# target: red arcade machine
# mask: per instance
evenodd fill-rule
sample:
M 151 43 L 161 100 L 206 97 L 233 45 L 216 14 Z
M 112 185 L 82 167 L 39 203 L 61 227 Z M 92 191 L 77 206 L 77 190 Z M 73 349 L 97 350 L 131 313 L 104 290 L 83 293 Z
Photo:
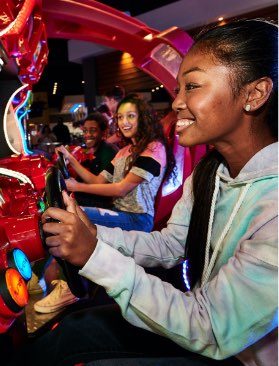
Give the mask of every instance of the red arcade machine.
M 29 299 L 26 284 L 32 275 L 30 262 L 45 257 L 45 252 L 42 245 L 42 237 L 40 227 L 40 214 L 44 208 L 40 192 L 45 188 L 44 176 L 47 165 L 40 157 L 29 156 L 25 142 L 22 137 L 23 133 L 21 120 L 24 116 L 23 108 L 33 84 L 38 81 L 47 61 L 48 52 L 45 28 L 42 18 L 42 9 L 40 1 L 0 1 L 0 77 L 1 81 L 0 96 L 0 158 L 0 215 L 0 334 L 8 331 L 16 319 L 22 315 L 24 307 Z
M 15 320 L 23 314 L 23 310 L 28 300 L 26 283 L 31 277 L 30 262 L 44 257 L 43 237 L 40 225 L 40 216 L 45 207 L 42 198 L 47 181 L 47 189 L 48 205 L 57 193 L 58 199 L 63 181 L 61 173 L 53 170 L 44 158 L 29 151 L 25 142 L 22 120 L 27 112 L 23 107 L 33 84 L 38 81 L 46 63 L 48 54 L 47 37 L 55 38 L 76 39 L 94 42 L 128 52 L 133 56 L 135 65 L 155 78 L 164 85 L 172 96 L 176 83 L 175 79 L 182 57 L 192 44 L 191 38 L 183 31 L 175 27 L 161 32 L 150 28 L 138 20 L 94 0 L 43 0 L 10 0 L 5 0 L 0 2 L 0 117 L 0 335 L 8 332 Z M 184 149 L 179 146 L 171 125 L 171 140 L 178 165 L 178 178 L 175 185 L 163 184 L 157 198 L 155 220 L 157 229 L 164 224 L 169 216 L 173 206 L 181 195 L 183 182 L 191 172 L 194 165 L 205 151 L 205 146 L 193 149 Z M 68 280 L 72 279 L 73 272 L 70 267 Z

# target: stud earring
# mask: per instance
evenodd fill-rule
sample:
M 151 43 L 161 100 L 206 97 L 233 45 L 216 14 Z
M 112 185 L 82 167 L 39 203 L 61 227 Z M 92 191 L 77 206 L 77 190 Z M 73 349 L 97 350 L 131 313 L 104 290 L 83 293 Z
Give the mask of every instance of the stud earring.
M 246 112 L 249 112 L 251 110 L 251 106 L 252 105 L 248 104 L 247 105 L 246 104 L 244 108 Z

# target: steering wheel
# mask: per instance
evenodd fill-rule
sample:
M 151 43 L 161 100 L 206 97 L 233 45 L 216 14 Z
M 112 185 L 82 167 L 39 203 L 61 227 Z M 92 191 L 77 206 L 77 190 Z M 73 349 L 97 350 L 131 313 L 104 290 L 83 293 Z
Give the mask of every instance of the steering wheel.
M 59 151 L 58 154 L 57 164 L 59 169 L 61 172 L 64 178 L 64 179 L 68 179 L 70 177 L 68 169 L 66 165 L 65 158 L 63 153 Z
M 58 168 L 54 167 L 50 167 L 46 173 L 46 183 L 45 194 L 46 202 L 48 207 L 55 207 L 65 209 L 62 193 L 63 190 L 67 190 L 65 182 L 63 176 L 61 172 Z M 71 291 L 75 296 L 80 298 L 85 296 L 87 293 L 86 280 L 84 279 L 78 274 L 79 268 L 64 260 L 60 258 L 55 257 L 55 258 L 62 268 L 64 274 L 69 287 Z M 51 219 L 53 221 L 57 221 L 52 219 Z

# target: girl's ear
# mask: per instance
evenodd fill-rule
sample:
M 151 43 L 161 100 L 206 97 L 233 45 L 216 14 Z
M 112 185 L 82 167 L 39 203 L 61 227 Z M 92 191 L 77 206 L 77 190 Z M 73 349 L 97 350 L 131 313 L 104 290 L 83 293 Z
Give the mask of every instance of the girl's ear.
M 263 77 L 252 82 L 247 85 L 247 96 L 245 104 L 243 107 L 245 110 L 245 106 L 250 105 L 250 111 L 254 111 L 257 110 L 263 106 L 267 101 L 268 100 L 273 88 L 273 84 L 272 80 L 268 77 Z

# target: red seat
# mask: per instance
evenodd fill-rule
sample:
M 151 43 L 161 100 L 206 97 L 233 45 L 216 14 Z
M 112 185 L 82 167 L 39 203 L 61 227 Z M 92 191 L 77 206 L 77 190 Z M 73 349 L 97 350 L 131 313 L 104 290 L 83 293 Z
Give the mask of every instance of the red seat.
M 206 153 L 206 145 L 200 145 L 189 148 L 190 147 L 183 147 L 178 144 L 178 137 L 175 133 L 175 120 L 172 120 L 164 129 L 167 138 L 172 147 L 176 162 L 177 172 L 177 176 L 175 180 L 171 178 L 167 181 L 163 181 L 156 196 L 154 222 L 153 230 L 160 230 L 165 227 L 174 206 L 181 196 L 183 191 L 183 185 L 186 178 L 192 173 L 193 169 L 202 156 Z

